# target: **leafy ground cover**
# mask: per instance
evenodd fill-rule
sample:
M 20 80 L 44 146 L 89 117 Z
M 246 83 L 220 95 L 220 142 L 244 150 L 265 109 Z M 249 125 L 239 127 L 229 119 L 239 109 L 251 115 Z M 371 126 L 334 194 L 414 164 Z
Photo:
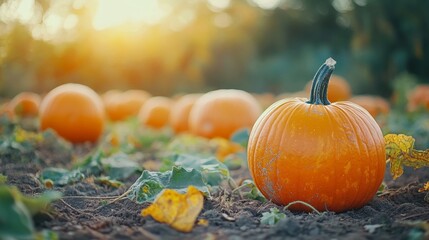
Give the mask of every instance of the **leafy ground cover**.
M 52 131 L 37 132 L 37 120 L 21 122 L 11 122 L 2 117 L 0 144 L 0 238 L 37 239 L 244 239 L 282 239 L 286 238 L 317 239 L 427 239 L 429 235 L 429 199 L 428 191 L 429 172 L 426 168 L 428 159 L 423 157 L 413 165 L 413 158 L 402 152 L 399 159 L 394 151 L 387 152 L 395 161 L 394 169 L 402 169 L 402 173 L 387 168 L 383 187 L 369 204 L 360 209 L 339 213 L 328 212 L 296 213 L 265 200 L 254 186 L 247 169 L 245 152 L 248 135 L 247 131 L 239 131 L 230 139 L 206 139 L 184 134 L 175 136 L 169 129 L 158 130 L 140 129 L 135 119 L 110 125 L 102 139 L 97 145 L 85 144 L 73 145 L 61 139 Z M 429 117 L 423 113 L 410 116 L 393 112 L 387 117 L 379 120 L 383 122 L 384 133 L 403 133 L 415 137 L 410 147 L 423 150 L 429 148 Z M 162 223 L 147 210 L 164 189 L 172 189 L 185 195 L 172 196 L 163 206 L 180 206 L 176 209 L 165 208 L 175 218 L 166 220 Z M 201 203 L 195 195 L 190 201 L 186 196 L 190 184 L 205 195 Z M 202 206 L 197 214 L 188 214 L 184 209 L 192 208 L 182 202 L 188 201 Z M 191 228 L 176 230 L 172 223 L 190 222 Z M 393 150 L 401 150 L 411 154 L 417 151 L 393 146 Z M 392 144 L 399 144 L 398 140 L 393 139 Z

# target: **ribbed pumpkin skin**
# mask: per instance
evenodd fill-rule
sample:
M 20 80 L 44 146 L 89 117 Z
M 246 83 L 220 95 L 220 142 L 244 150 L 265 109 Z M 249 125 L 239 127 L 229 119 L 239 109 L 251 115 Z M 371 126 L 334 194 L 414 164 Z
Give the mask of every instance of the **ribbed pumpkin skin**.
M 384 139 L 380 129 L 376 122 L 366 110 L 351 102 L 338 102 L 327 105 L 306 103 L 307 99 L 301 98 L 289 98 L 277 102 L 267 109 L 257 120 L 251 131 L 248 146 L 248 161 L 249 169 L 256 185 L 265 197 L 277 204 L 284 205 L 297 200 L 307 202 L 320 211 L 326 210 L 340 212 L 361 207 L 372 199 L 379 187 L 384 177 L 385 167 L 385 152 Z M 296 211 L 309 211 L 310 209 L 301 204 L 294 204 L 289 209 Z

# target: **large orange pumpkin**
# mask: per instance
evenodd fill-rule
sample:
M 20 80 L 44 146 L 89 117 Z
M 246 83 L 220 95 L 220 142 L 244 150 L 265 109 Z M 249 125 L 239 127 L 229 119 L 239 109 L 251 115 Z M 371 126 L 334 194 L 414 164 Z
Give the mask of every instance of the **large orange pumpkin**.
M 235 132 L 240 129 L 250 129 L 262 111 L 261 107 L 256 99 L 250 94 L 242 90 L 230 89 L 221 89 L 206 93 L 197 100 L 191 111 L 189 119 L 189 125 L 191 133 L 208 138 L 219 137 L 228 138 Z
M 73 143 L 92 142 L 97 141 L 103 132 L 105 124 L 105 114 L 102 101 L 98 94 L 85 85 L 69 83 L 57 87 L 50 91 L 43 99 L 41 103 L 39 115 L 40 119 L 40 129 L 43 130 L 50 128 L 56 131 L 59 135 Z
M 172 102 L 169 98 L 160 96 L 156 96 L 158 97 L 153 97 L 147 100 L 140 110 L 138 116 L 138 120 L 141 124 L 152 128 L 159 129 L 165 127 L 169 122 L 170 114 L 171 110 Z
M 197 100 L 198 98 L 202 96 L 202 94 L 188 94 L 179 98 L 174 104 L 171 110 L 170 120 L 170 124 L 174 132 L 178 133 L 185 132 L 189 130 L 189 115 L 193 106 Z
M 327 92 L 328 97 L 327 97 L 330 102 L 334 102 L 348 100 L 351 96 L 351 89 L 349 84 L 343 77 L 336 75 L 332 75 L 329 82 L 328 93 Z M 311 81 L 307 83 L 305 87 L 305 91 L 309 94 L 312 88 L 313 82 L 314 81 Z
M 38 115 L 40 102 L 41 102 L 41 98 L 38 94 L 31 92 L 21 92 L 12 99 L 9 104 L 9 108 L 18 116 L 25 117 L 35 117 Z
M 384 139 L 379 126 L 368 112 L 356 104 L 349 102 L 342 102 L 330 103 L 327 98 L 327 88 L 330 76 L 334 68 L 335 61 L 331 58 L 326 61 L 315 75 L 314 81 L 309 100 L 302 98 L 290 98 L 278 101 L 266 110 L 256 122 L 250 134 L 248 146 L 248 161 L 249 169 L 256 185 L 266 198 L 277 204 L 285 205 L 294 201 L 304 201 L 321 211 L 326 210 L 340 212 L 361 207 L 373 198 L 383 179 L 385 170 L 385 154 Z M 294 204 L 289 209 L 297 211 L 309 211 L 309 208 L 301 204 Z

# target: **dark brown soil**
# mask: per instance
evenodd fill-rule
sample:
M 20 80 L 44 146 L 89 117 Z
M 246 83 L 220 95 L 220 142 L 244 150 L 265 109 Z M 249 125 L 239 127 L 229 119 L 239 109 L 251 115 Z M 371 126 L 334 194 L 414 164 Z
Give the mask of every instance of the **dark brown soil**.
M 343 213 L 325 212 L 319 215 L 314 213 L 293 213 L 287 210 L 282 210 L 287 217 L 274 226 L 263 225 L 259 222 L 263 212 L 267 212 L 272 207 L 282 208 L 270 202 L 264 203 L 255 200 L 241 199 L 237 194 L 232 196 L 229 188 L 222 189 L 210 198 L 206 198 L 203 210 L 198 218 L 208 220 L 208 226 L 196 225 L 191 233 L 181 233 L 164 224 L 155 221 L 149 217 L 141 217 L 140 211 L 149 204 L 137 204 L 127 199 L 122 200 L 111 204 L 103 205 L 104 200 L 71 197 L 67 196 L 117 196 L 124 192 L 133 181 L 127 182 L 125 186 L 118 189 L 96 184 L 91 181 L 86 181 L 55 189 L 63 192 L 65 198 L 52 204 L 52 212 L 48 214 L 40 214 L 35 217 L 36 229 L 49 229 L 58 233 L 61 239 L 235 239 L 378 239 L 428 239 L 429 203 L 425 201 L 426 193 L 418 191 L 429 178 L 429 169 L 406 169 L 405 174 L 394 182 L 387 171 L 385 180 L 389 188 L 374 199 L 367 205 L 360 209 Z M 11 162 L 4 158 L 0 162 L 0 173 L 8 176 L 8 184 L 15 185 L 26 194 L 35 195 L 45 190 L 37 178 L 38 172 L 42 170 L 46 163 L 21 163 Z M 50 166 L 64 167 L 69 165 L 70 155 L 49 151 L 45 149 L 37 153 L 49 161 Z M 234 176 L 248 177 L 248 172 L 240 170 L 233 173 Z M 87 152 L 88 146 L 74 149 L 81 154 Z

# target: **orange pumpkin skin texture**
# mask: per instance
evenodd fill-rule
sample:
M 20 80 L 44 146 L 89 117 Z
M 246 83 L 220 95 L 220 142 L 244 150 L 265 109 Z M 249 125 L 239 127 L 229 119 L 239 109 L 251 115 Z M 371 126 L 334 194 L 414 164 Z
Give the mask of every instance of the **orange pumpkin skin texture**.
M 321 68 L 314 78 L 318 80 L 325 78 L 325 85 L 317 85 L 313 95 L 308 102 L 303 98 L 291 98 L 278 101 L 265 111 L 256 122 L 250 134 L 248 149 L 248 161 L 249 169 L 256 185 L 265 197 L 277 204 L 284 205 L 297 200 L 307 202 L 320 211 L 328 211 L 340 212 L 361 207 L 371 200 L 377 191 L 383 179 L 385 170 L 385 156 L 384 139 L 380 128 L 368 112 L 356 104 L 349 102 L 338 102 L 331 104 L 326 100 L 326 92 L 320 96 L 317 92 L 323 92 L 335 64 L 334 60 L 328 60 Z M 308 207 L 301 204 L 295 204 L 289 208 L 294 211 L 311 211 Z
M 38 94 L 31 92 L 21 92 L 13 98 L 9 104 L 10 109 L 18 116 L 25 117 L 35 117 L 38 115 L 41 98 Z
M 172 128 L 175 133 L 181 133 L 189 131 L 189 117 L 191 110 L 198 98 L 202 96 L 202 94 L 188 94 L 179 98 L 174 104 L 171 110 L 170 120 L 170 124 Z
M 165 97 L 157 96 L 158 97 L 153 97 L 147 100 L 140 110 L 138 116 L 138 120 L 141 124 L 152 128 L 159 129 L 164 127 L 168 125 L 171 111 L 172 102 L 169 98 Z
M 329 82 L 328 91 L 328 99 L 330 102 L 334 102 L 348 100 L 351 96 L 351 89 L 349 84 L 343 77 L 336 75 L 332 75 Z M 310 93 L 311 88 L 312 84 L 312 80 L 306 84 L 305 91 L 308 93 L 306 94 Z
M 56 131 L 62 137 L 73 143 L 96 142 L 103 133 L 105 124 L 105 114 L 102 101 L 99 95 L 90 88 L 84 85 L 69 83 L 57 87 L 50 91 L 43 99 L 41 103 L 39 116 L 40 120 L 40 129 L 43 130 L 50 128 Z
M 191 133 L 202 137 L 211 138 L 217 137 L 228 138 L 237 130 L 246 128 L 250 129 L 258 118 L 262 111 L 261 107 L 255 98 L 250 94 L 242 90 L 230 89 L 221 89 L 206 93 L 197 100 L 191 111 L 189 119 L 189 125 Z

